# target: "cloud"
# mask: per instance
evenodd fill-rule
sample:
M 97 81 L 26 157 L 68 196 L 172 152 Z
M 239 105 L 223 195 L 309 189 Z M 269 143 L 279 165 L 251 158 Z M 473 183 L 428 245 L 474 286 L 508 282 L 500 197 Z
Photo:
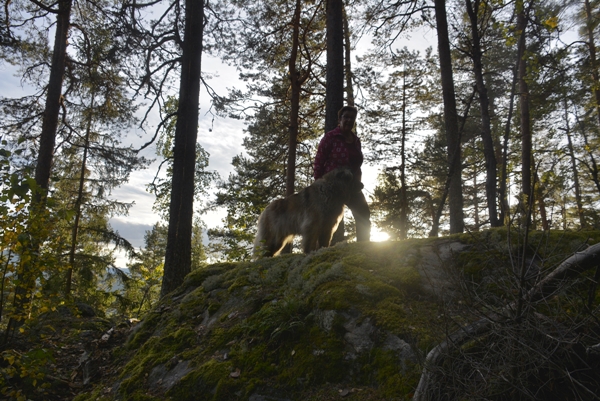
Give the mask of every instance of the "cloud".
M 114 218 L 110 220 L 110 224 L 113 229 L 119 233 L 122 237 L 126 239 L 137 249 L 144 246 L 144 236 L 146 232 L 152 229 L 153 225 L 154 224 L 135 223 L 124 219 L 120 217 L 118 218 Z
M 198 143 L 210 154 L 208 170 L 215 170 L 220 174 L 221 178 L 226 178 L 233 170 L 231 163 L 234 156 L 243 152 L 242 144 L 244 136 L 243 130 L 245 126 L 243 121 L 222 118 L 224 119 L 216 119 L 213 124 L 210 121 L 206 122 L 201 120 L 198 135 Z

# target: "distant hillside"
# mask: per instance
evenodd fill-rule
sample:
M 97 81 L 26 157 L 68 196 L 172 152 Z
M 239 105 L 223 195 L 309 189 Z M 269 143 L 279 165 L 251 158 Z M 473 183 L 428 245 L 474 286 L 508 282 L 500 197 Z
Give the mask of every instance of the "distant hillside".
M 549 297 L 533 296 L 537 283 L 569 256 L 599 242 L 600 232 L 531 234 L 526 247 L 521 236 L 504 230 L 494 230 L 470 235 L 367 244 L 343 244 L 306 255 L 296 254 L 250 262 L 216 264 L 190 274 L 180 288 L 165 298 L 133 331 L 124 347 L 114 357 L 122 361 L 118 375 L 75 400 L 272 400 L 411 400 L 420 380 L 427 355 L 434 348 L 442 355 L 428 362 L 425 391 L 419 394 L 420 399 L 439 400 L 596 399 L 600 381 L 600 331 L 600 293 L 594 283 L 595 269 L 585 269 L 573 279 L 562 278 L 560 288 Z M 456 346 L 435 347 L 449 338 L 456 339 Z

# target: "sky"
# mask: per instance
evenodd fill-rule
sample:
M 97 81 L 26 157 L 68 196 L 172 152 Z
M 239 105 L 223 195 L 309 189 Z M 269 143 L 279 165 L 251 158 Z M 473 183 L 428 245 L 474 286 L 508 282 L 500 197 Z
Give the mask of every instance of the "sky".
M 198 142 L 210 154 L 208 170 L 217 171 L 223 180 L 233 171 L 231 161 L 234 156 L 243 152 L 242 141 L 243 143 L 245 122 L 233 119 L 217 117 L 207 113 L 211 101 L 203 87 L 200 96 L 200 111 L 198 137 Z M 128 215 L 115 217 L 110 220 L 111 226 L 137 248 L 144 247 L 144 233 L 161 219 L 152 209 L 155 197 L 146 191 L 146 187 L 154 177 L 159 161 L 155 161 L 148 169 L 133 172 L 128 183 L 112 191 L 112 197 L 124 202 L 134 202 Z M 227 88 L 242 85 L 238 78 L 238 71 L 233 67 L 222 64 L 219 60 L 213 57 L 203 56 L 202 65 L 203 72 L 213 76 L 209 83 L 218 94 L 226 94 Z M 30 88 L 21 85 L 21 78 L 15 75 L 17 68 L 0 62 L 0 97 L 20 97 L 33 92 Z M 429 46 L 436 47 L 435 35 L 431 32 L 418 32 L 409 39 L 400 40 L 398 47 L 406 47 L 423 51 Z M 378 166 L 363 165 L 363 182 L 365 186 L 365 194 L 368 198 L 374 188 L 379 170 Z M 208 228 L 219 226 L 226 213 L 222 210 L 203 215 L 202 219 Z M 149 139 L 132 134 L 127 137 L 133 146 L 138 147 Z M 122 268 L 126 267 L 127 260 L 124 255 L 117 254 L 116 266 Z M 155 158 L 155 147 L 150 145 L 141 156 Z M 387 237 L 381 234 L 373 227 L 373 240 L 383 240 Z

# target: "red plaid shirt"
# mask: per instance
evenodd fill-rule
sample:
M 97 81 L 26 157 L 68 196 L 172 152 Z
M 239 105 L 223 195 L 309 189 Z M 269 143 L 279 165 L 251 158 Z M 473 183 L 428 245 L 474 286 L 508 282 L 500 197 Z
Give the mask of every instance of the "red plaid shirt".
M 339 126 L 333 130 L 326 133 L 320 141 L 314 163 L 314 176 L 315 180 L 321 178 L 324 174 L 338 167 L 348 166 L 356 178 L 360 179 L 361 175 L 361 166 L 363 162 L 363 156 L 360 141 L 357 135 L 353 134 L 354 139 L 353 143 L 347 143 L 344 139 Z

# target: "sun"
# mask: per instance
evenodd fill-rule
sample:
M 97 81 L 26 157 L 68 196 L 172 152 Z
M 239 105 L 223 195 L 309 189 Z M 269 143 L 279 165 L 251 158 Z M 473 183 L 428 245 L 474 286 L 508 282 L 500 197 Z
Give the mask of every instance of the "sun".
M 371 242 L 381 242 L 389 240 L 390 237 L 388 233 L 381 231 L 377 228 L 373 227 L 371 232 L 371 236 L 370 238 Z

